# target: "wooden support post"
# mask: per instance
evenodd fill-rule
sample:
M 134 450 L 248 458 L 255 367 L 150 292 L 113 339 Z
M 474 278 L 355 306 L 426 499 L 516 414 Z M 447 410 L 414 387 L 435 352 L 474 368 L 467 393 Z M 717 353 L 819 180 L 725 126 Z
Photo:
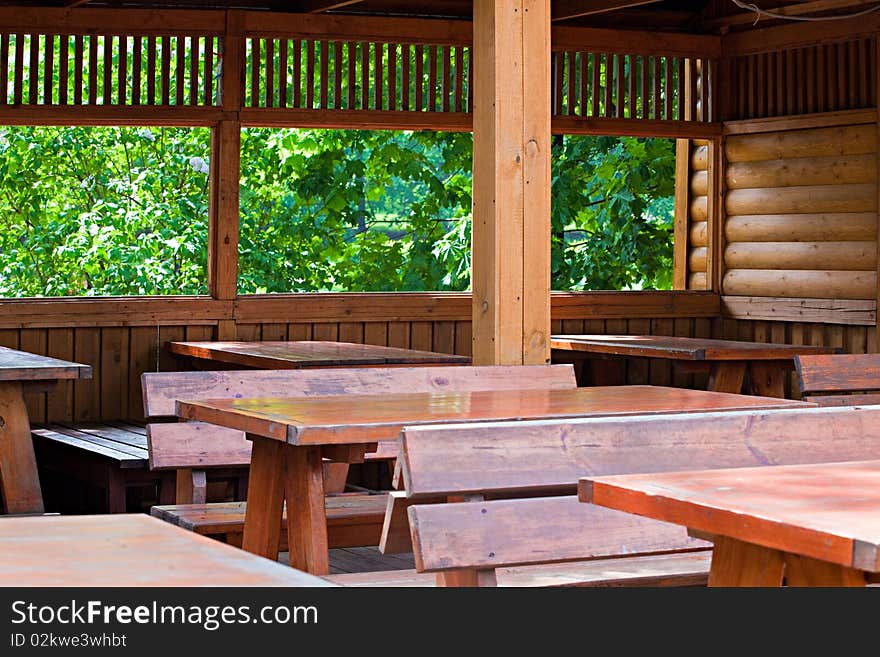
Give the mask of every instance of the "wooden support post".
M 691 174 L 691 141 L 687 139 L 677 139 L 676 144 L 676 159 L 674 197 L 673 275 L 673 290 L 687 290 L 688 272 L 689 234 L 690 224 L 689 218 Z
M 211 139 L 208 259 L 209 292 L 215 300 L 233 300 L 237 294 L 238 260 L 240 159 L 240 122 L 236 120 L 225 120 L 213 127 Z M 241 108 L 244 79 L 244 64 L 245 48 L 240 26 L 242 18 L 239 12 L 232 11 L 227 13 L 227 29 L 222 41 L 223 52 L 221 82 L 219 88 L 220 103 L 223 109 L 237 116 Z M 235 339 L 235 325 L 231 317 L 218 323 L 216 339 L 221 340 Z
M 208 246 L 209 288 L 212 297 L 219 300 L 235 299 L 237 292 L 239 212 L 240 145 L 240 123 L 232 121 L 222 121 L 212 129 L 210 164 L 209 234 Z
M 550 304 L 550 127 L 551 99 L 550 0 L 477 0 L 474 4 L 474 127 L 473 316 L 474 364 L 537 364 L 549 362 Z
M 708 189 L 707 196 L 708 214 L 707 233 L 708 241 L 706 271 L 707 289 L 720 294 L 722 290 L 724 238 L 723 237 L 725 212 L 724 207 L 724 144 L 722 136 L 709 140 L 708 151 Z
M 875 297 L 877 301 L 877 308 L 880 309 L 880 223 L 878 223 L 875 235 L 875 239 L 878 248 L 877 271 L 877 276 L 875 286 Z M 876 89 L 875 105 L 877 105 L 877 100 L 880 99 L 880 66 L 877 70 L 878 81 L 875 85 Z M 875 343 L 880 345 L 880 317 L 875 322 L 876 339 Z M 876 183 L 879 193 L 880 191 L 880 148 L 878 148 L 878 173 Z M 878 118 L 878 138 L 880 138 L 880 118 Z M 880 47 L 877 51 L 878 64 L 880 64 Z M 880 203 L 880 198 L 877 202 Z

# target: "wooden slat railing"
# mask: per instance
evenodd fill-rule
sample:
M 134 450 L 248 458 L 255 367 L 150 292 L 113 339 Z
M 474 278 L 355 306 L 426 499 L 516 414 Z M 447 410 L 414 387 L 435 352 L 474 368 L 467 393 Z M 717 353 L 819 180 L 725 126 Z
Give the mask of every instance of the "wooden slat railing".
M 14 32 L 0 34 L 0 105 L 57 106 L 181 106 L 195 107 L 216 106 L 218 85 L 213 72 L 220 70 L 220 36 L 213 34 L 196 34 L 159 37 L 134 33 L 116 34 L 71 34 Z

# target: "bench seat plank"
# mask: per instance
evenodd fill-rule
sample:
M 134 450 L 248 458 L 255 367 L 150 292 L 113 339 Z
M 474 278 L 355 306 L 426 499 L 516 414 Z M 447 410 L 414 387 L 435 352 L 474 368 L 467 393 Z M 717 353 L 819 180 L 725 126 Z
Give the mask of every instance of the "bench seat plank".
M 93 441 L 88 434 L 72 435 L 46 428 L 36 427 L 31 430 L 32 435 L 40 439 L 64 444 L 70 447 L 82 450 L 99 456 L 117 462 L 119 467 L 124 469 L 145 467 L 147 460 L 146 450 L 139 456 L 133 455 L 115 448 Z
M 145 464 L 148 459 L 148 453 L 145 447 L 132 446 L 115 440 L 108 439 L 100 435 L 94 433 L 81 430 L 60 425 L 50 425 L 46 430 L 78 439 L 91 444 L 101 446 L 141 459 L 142 464 Z
M 354 494 L 329 497 L 325 498 L 329 540 L 332 547 L 354 547 L 378 545 L 387 504 L 387 495 Z M 150 510 L 153 516 L 199 534 L 222 537 L 233 543 L 239 543 L 243 534 L 246 502 L 217 503 L 155 506 Z M 282 530 L 286 530 L 287 518 L 286 509 L 282 518 Z M 286 536 L 286 531 L 282 531 L 282 536 Z
M 101 423 L 90 423 L 76 424 L 65 422 L 60 422 L 52 425 L 78 431 L 116 442 L 120 443 L 124 445 L 144 450 L 148 449 L 146 437 L 144 433 L 136 432 L 123 428 Z
M 687 552 L 573 562 L 561 564 L 543 564 L 497 569 L 498 587 L 585 587 L 648 586 L 653 587 L 676 586 L 703 586 L 707 584 L 711 558 L 711 549 Z M 435 587 L 437 578 L 431 573 L 421 573 L 413 569 L 377 572 L 349 573 L 325 576 L 326 580 L 342 586 L 352 587 Z

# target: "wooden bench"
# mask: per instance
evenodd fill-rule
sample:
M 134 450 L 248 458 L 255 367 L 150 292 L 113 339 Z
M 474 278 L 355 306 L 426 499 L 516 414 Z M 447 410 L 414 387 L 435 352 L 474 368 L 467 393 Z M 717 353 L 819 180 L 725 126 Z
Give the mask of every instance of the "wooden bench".
M 507 423 L 410 427 L 402 432 L 402 471 L 417 572 L 436 574 L 438 586 L 490 586 L 542 581 L 542 572 L 549 573 L 545 580 L 563 585 L 619 585 L 624 583 L 681 585 L 707 582 L 710 544 L 688 536 L 684 528 L 579 503 L 575 494 L 579 476 L 872 459 L 880 453 L 880 408 L 808 408 L 793 410 L 770 410 Z M 605 559 L 623 559 L 625 576 L 609 573 L 608 580 L 595 575 L 608 565 Z M 362 585 L 369 577 L 330 576 L 335 583 Z M 376 584 L 408 576 L 398 572 L 372 576 Z M 389 501 L 389 516 L 401 508 Z
M 146 414 L 151 417 L 173 417 L 177 399 L 214 399 L 244 397 L 328 396 L 404 392 L 457 391 L 536 388 L 576 388 L 573 369 L 569 364 L 521 367 L 493 366 L 457 366 L 296 370 L 212 371 L 144 374 L 142 379 Z M 249 463 L 250 443 L 242 432 L 197 422 L 153 424 L 148 427 L 151 467 L 155 469 L 171 468 L 177 471 L 179 499 L 188 503 L 153 507 L 151 514 L 196 532 L 236 542 L 241 541 L 246 507 L 243 503 L 205 503 L 204 487 L 209 468 Z M 340 501 L 327 501 L 331 547 L 346 547 L 378 544 L 384 519 L 385 499 L 372 495 L 347 495 Z M 397 457 L 397 445 L 393 442 L 380 443 L 374 458 L 388 460 Z
M 150 471 L 146 431 L 144 426 L 125 422 L 36 424 L 31 430 L 37 462 L 43 474 L 44 492 L 49 506 L 63 512 L 83 511 L 118 513 L 135 510 L 146 511 L 153 503 L 168 504 L 174 502 L 175 480 L 173 473 Z M 138 489 L 144 492 L 129 499 L 128 491 Z M 148 506 L 144 508 L 135 508 L 138 500 L 145 500 Z M 44 476 L 51 472 L 51 478 Z
M 839 355 L 803 355 L 795 357 L 795 364 L 799 377 L 801 391 L 804 400 L 814 402 L 823 406 L 833 406 L 867 404 L 880 404 L 880 354 L 841 354 Z

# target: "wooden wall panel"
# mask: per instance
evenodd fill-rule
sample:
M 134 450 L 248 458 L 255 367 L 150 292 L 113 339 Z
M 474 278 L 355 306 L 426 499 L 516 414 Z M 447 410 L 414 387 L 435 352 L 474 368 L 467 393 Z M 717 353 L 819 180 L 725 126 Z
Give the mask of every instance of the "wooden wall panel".
M 722 119 L 727 120 L 753 119 L 859 109 L 875 106 L 876 66 L 876 38 L 860 38 L 834 43 L 793 48 L 771 53 L 755 53 L 732 58 L 730 89 L 737 90 L 736 98 L 725 107 Z

